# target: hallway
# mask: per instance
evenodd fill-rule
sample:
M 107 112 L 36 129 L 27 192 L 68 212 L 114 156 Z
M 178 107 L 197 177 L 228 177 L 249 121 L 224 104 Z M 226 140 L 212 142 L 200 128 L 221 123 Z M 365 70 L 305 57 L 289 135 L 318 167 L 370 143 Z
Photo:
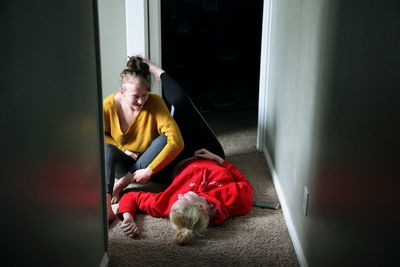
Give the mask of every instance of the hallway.
M 142 230 L 142 235 L 137 239 L 130 239 L 124 236 L 117 226 L 111 229 L 109 236 L 110 252 L 110 267 L 128 266 L 130 262 L 136 266 L 158 266 L 162 265 L 191 266 L 280 266 L 284 267 L 299 266 L 281 209 L 277 210 L 254 208 L 249 214 L 229 219 L 220 226 L 210 227 L 205 237 L 197 240 L 193 246 L 180 247 L 170 243 L 173 231 L 167 219 L 161 219 L 139 214 L 137 218 L 139 226 Z M 263 154 L 255 150 L 257 123 L 256 109 L 252 108 L 238 111 L 231 111 L 223 110 L 206 112 L 205 117 L 215 132 L 225 150 L 227 160 L 235 165 L 251 181 L 255 191 L 255 200 L 278 201 Z

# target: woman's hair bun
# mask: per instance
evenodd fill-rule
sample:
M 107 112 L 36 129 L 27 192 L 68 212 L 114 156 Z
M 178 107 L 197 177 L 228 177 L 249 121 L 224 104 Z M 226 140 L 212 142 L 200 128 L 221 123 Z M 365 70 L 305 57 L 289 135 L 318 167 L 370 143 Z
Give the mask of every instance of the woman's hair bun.
M 138 56 L 131 56 L 128 61 L 127 64 L 128 69 L 135 73 L 136 75 L 140 75 L 146 77 L 150 74 L 149 67 L 150 66 L 146 63 L 145 63 L 143 58 Z

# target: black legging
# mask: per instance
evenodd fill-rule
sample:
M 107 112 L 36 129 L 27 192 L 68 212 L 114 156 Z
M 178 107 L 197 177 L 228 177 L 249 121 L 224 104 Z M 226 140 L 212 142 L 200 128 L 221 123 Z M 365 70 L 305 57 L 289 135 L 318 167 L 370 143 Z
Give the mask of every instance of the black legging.
M 146 168 L 157 156 L 165 146 L 167 143 L 167 138 L 165 135 L 161 135 L 152 141 L 150 145 L 143 154 L 141 154 L 137 160 L 133 160 L 133 158 L 129 156 L 115 146 L 110 144 L 105 144 L 105 169 L 106 187 L 107 193 L 112 193 L 114 185 L 115 178 L 120 178 L 124 176 L 128 171 L 133 173 L 137 170 Z
M 175 161 L 176 162 L 182 159 L 193 156 L 194 152 L 199 149 L 204 148 L 218 155 L 223 158 L 226 158 L 222 147 L 212 130 L 203 117 L 194 105 L 192 101 L 182 88 L 169 74 L 164 72 L 160 77 L 162 82 L 163 90 L 163 97 L 171 107 L 172 114 L 180 129 L 185 145 L 184 149 Z

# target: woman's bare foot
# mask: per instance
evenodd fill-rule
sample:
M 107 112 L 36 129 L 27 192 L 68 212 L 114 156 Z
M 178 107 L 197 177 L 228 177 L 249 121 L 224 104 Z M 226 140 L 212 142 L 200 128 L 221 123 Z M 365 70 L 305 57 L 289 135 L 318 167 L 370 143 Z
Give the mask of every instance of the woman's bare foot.
M 155 65 L 148 59 L 144 59 L 145 63 L 147 63 L 149 65 L 149 69 L 150 71 L 154 76 L 157 81 L 160 81 L 160 78 L 161 74 L 165 72 L 164 70 L 159 67 Z
M 106 195 L 106 199 L 107 211 L 108 222 L 112 222 L 116 217 L 116 216 L 112 209 L 111 202 L 111 194 L 107 193 Z
M 132 177 L 133 179 L 133 174 L 130 172 L 128 172 L 125 176 L 117 180 L 117 181 L 114 185 L 113 192 L 111 200 L 111 204 L 115 204 L 118 203 L 121 197 L 121 193 L 132 181 L 133 183 Z
M 120 227 L 125 235 L 132 238 L 138 235 L 139 234 L 139 230 L 137 225 L 134 220 L 133 216 L 129 213 L 123 213 L 123 221 Z

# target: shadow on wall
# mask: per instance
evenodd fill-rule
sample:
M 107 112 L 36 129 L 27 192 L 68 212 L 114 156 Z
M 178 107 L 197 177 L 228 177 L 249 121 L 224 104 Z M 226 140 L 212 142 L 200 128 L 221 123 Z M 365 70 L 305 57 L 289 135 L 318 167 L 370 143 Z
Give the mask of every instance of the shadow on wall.
M 316 176 L 313 222 L 309 225 L 309 238 L 308 257 L 310 266 L 348 266 L 390 266 L 398 264 L 397 245 L 400 239 L 398 206 L 400 202 L 400 187 L 398 157 L 400 146 L 398 88 L 400 88 L 400 49 L 400 21 L 399 17 L 400 5 L 398 1 L 339 1 L 337 10 L 335 40 L 332 57 L 332 80 L 326 96 L 325 115 L 320 134 L 319 160 Z

